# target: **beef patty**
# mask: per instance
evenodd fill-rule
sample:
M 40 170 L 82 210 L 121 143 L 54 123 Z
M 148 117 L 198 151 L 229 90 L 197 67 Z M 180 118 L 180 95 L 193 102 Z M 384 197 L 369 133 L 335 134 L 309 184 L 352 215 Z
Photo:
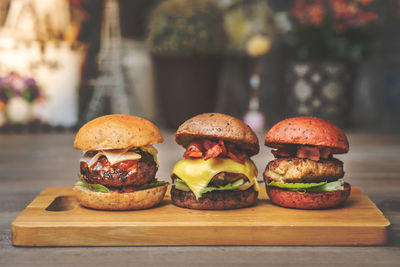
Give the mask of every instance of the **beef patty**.
M 117 188 L 130 186 L 133 187 L 137 187 L 147 183 L 154 178 L 158 168 L 151 154 L 142 152 L 140 160 L 129 160 L 120 162 L 110 166 L 110 164 L 105 156 L 101 156 L 91 169 L 88 166 L 85 162 L 80 162 L 80 171 L 83 176 L 85 181 L 92 184 L 103 184 L 101 185 Z
M 279 158 L 269 162 L 264 173 L 264 178 L 266 182 L 273 180 L 277 182 L 311 182 L 334 181 L 344 177 L 343 162 L 335 158 L 326 160 L 315 161 L 307 159 L 302 159 L 293 157 L 291 158 Z
M 204 193 L 201 198 L 197 199 L 194 194 L 190 191 L 187 192 L 175 189 L 175 185 L 171 189 L 171 199 L 173 204 L 180 207 L 193 209 L 210 210 L 214 210 L 233 209 L 242 208 L 254 205 L 257 201 L 258 192 L 252 187 L 246 190 L 237 190 L 215 191 Z

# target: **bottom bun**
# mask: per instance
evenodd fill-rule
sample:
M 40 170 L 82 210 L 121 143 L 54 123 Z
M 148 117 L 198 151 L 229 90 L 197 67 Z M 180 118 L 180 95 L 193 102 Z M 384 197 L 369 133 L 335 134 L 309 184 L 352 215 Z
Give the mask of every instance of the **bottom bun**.
M 111 192 L 107 193 L 95 192 L 87 189 L 81 186 L 74 186 L 73 190 L 75 194 L 78 201 L 82 206 L 95 209 L 106 210 L 125 210 L 144 209 L 152 207 L 160 203 L 163 199 L 167 189 L 168 184 L 165 185 L 129 193 L 125 193 Z
M 273 203 L 283 207 L 293 208 L 300 209 L 323 209 L 335 207 L 341 204 L 347 200 L 350 194 L 351 188 L 350 184 L 346 183 L 344 185 L 344 190 L 340 190 L 328 192 L 320 193 L 299 193 L 294 191 L 290 191 L 273 187 L 266 186 L 267 193 L 270 199 Z
M 247 207 L 254 205 L 257 201 L 258 192 L 252 187 L 246 190 L 242 191 L 214 191 L 203 194 L 201 198 L 197 199 L 194 194 L 190 191 L 187 192 L 175 189 L 174 185 L 171 190 L 171 199 L 173 204 L 180 207 L 193 209 L 208 210 L 214 210 L 235 209 Z

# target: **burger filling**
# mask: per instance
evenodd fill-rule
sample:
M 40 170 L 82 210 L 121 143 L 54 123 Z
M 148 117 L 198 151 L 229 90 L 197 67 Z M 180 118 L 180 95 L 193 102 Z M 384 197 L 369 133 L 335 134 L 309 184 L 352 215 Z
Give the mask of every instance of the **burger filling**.
M 112 189 L 122 193 L 145 189 L 151 187 L 159 186 L 165 182 L 156 181 L 155 176 L 158 168 L 157 159 L 157 152 L 154 147 L 150 146 L 134 148 L 127 150 L 90 151 L 84 152 L 80 162 L 80 181 L 76 185 L 83 186 L 91 190 L 99 192 L 108 192 Z
M 203 139 L 193 141 L 187 148 L 184 154 L 184 159 L 178 162 L 174 167 L 171 176 L 175 183 L 175 188 L 182 191 L 193 192 L 197 199 L 201 197 L 205 193 L 213 191 L 230 190 L 245 190 L 253 186 L 258 191 L 259 187 L 257 180 L 257 170 L 254 164 L 248 157 L 246 153 L 242 151 L 233 144 L 222 140 L 214 141 Z
M 308 146 L 298 145 L 300 146 L 289 145 L 272 151 L 276 159 L 268 164 L 264 173 L 264 178 L 267 185 L 271 187 L 275 187 L 286 190 L 301 192 L 326 192 L 340 190 L 344 190 L 343 181 L 338 179 L 344 177 L 343 162 L 332 157 L 330 148 Z

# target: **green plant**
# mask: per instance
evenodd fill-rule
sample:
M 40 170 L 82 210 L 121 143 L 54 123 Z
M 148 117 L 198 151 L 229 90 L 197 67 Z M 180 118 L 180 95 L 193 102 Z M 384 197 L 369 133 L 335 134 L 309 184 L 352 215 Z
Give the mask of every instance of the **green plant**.
M 370 10 L 374 3 L 374 0 L 296 0 L 293 8 L 289 14 L 293 24 L 293 38 L 292 42 L 297 58 L 301 60 L 344 60 L 356 62 L 362 60 L 367 54 L 370 42 L 368 31 L 371 23 L 379 19 L 378 14 Z
M 156 55 L 177 55 L 192 56 L 208 54 L 217 54 L 222 52 L 225 48 L 226 42 L 226 38 L 223 26 L 223 17 L 221 12 L 213 1 L 205 0 L 198 1 L 188 0 L 167 0 L 159 4 L 153 12 L 150 20 L 149 29 L 149 37 L 148 39 L 151 52 Z

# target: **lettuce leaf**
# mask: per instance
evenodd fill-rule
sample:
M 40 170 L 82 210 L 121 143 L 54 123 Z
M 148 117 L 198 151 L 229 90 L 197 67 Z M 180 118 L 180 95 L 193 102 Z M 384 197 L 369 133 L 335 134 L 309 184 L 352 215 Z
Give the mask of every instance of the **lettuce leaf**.
M 186 191 L 186 192 L 191 191 L 189 187 L 188 187 L 184 181 L 178 178 L 175 181 L 175 187 L 177 190 Z
M 98 184 L 90 184 L 84 181 L 79 181 L 74 185 L 77 186 L 81 186 L 88 189 L 92 191 L 104 193 L 107 193 L 111 191 L 106 187 L 102 185 Z
M 141 186 L 136 188 L 138 190 L 142 190 L 151 188 L 161 186 L 166 184 L 166 182 L 164 181 L 159 181 L 155 178 L 153 178 L 150 182 Z
M 205 193 L 215 191 L 231 190 L 235 190 L 239 187 L 245 183 L 244 179 L 240 179 L 232 183 L 228 184 L 223 187 L 215 188 L 217 187 L 206 187 L 201 193 L 199 197 L 200 197 Z M 178 178 L 175 181 L 175 188 L 182 191 L 191 191 L 184 181 Z
M 85 181 L 82 174 L 78 174 L 80 181 L 79 181 L 74 185 L 84 187 L 92 191 L 106 193 L 110 192 L 110 188 L 109 190 L 106 186 L 99 184 L 90 184 Z M 164 181 L 159 181 L 155 178 L 153 178 L 150 182 L 134 189 L 138 190 L 142 190 L 160 186 L 161 186 L 167 183 Z
M 268 183 L 268 186 L 276 187 L 284 189 L 305 189 L 320 186 L 325 184 L 328 182 L 312 183 L 285 183 L 273 181 L 272 181 Z
M 320 193 L 340 190 L 344 190 L 344 188 L 343 184 L 344 184 L 343 180 L 340 180 L 332 182 L 310 183 L 283 183 L 272 181 L 267 185 L 269 186 L 276 187 L 289 190 L 291 191 L 304 192 L 302 193 L 309 192 Z
M 320 186 L 312 188 L 307 189 L 307 192 L 327 192 L 340 190 L 344 190 L 344 184 L 343 180 L 337 180 L 339 181 L 330 182 Z

